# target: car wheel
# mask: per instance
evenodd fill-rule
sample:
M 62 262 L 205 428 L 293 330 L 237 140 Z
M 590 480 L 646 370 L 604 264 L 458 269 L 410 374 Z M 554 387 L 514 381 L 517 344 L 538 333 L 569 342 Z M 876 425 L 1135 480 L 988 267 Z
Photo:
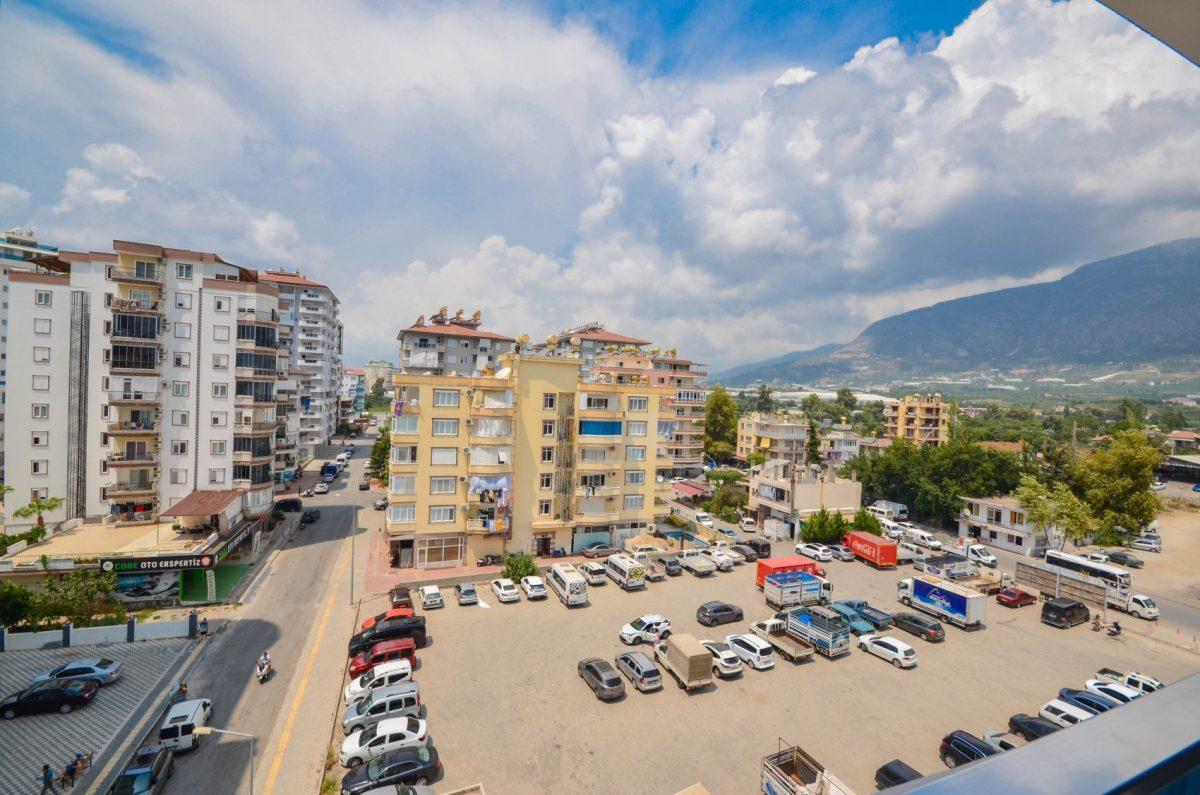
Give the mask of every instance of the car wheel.
M 908 597 L 904 597 L 900 599 L 901 603 L 907 606 L 911 606 L 911 599 Z
M 1020 732 L 1016 733 L 1026 742 L 1032 742 L 1032 737 L 1028 734 L 1024 732 Z
M 898 659 L 893 659 L 892 661 L 892 665 L 898 669 L 902 667 L 902 662 Z
M 68 703 L 63 703 L 58 710 L 61 714 L 67 714 L 71 712 L 72 706 Z
M 11 720 L 15 718 L 17 713 L 10 709 L 3 712 L 3 719 L 7 720 Z
M 428 783 L 428 777 L 422 776 L 417 778 L 414 782 L 417 786 L 426 786 Z
M 947 755 L 942 757 L 942 760 L 948 768 L 955 768 L 957 764 L 956 760 L 952 757 Z

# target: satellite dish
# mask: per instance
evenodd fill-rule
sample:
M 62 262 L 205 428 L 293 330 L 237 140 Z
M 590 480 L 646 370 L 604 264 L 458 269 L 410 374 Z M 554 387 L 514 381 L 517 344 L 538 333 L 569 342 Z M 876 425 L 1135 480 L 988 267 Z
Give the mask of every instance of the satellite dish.
M 580 346 L 582 341 L 580 337 L 576 336 L 572 336 L 569 341 L 571 346 L 576 347 Z
M 511 368 L 507 367 L 502 367 L 496 372 L 495 377 L 498 379 L 508 379 L 511 373 Z
M 558 341 L 558 337 L 552 334 L 546 338 L 546 345 L 549 347 L 553 347 L 557 345 Z

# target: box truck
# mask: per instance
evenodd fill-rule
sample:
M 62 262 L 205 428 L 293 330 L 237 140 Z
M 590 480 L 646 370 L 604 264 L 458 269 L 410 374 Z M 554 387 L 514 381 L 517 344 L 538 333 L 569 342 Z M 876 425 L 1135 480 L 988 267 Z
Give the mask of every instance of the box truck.
M 898 547 L 895 542 L 870 533 L 858 531 L 852 531 L 845 534 L 844 543 L 856 557 L 878 568 L 893 568 L 897 566 L 898 559 L 897 555 Z
M 756 577 L 756 587 L 763 588 L 765 578 L 772 575 L 797 571 L 802 571 L 819 576 L 823 576 L 825 572 L 816 562 L 806 557 L 796 555 L 778 558 L 760 559 L 757 564 Z
M 767 604 L 777 610 L 815 604 L 828 604 L 832 597 L 832 585 L 826 580 L 804 571 L 794 571 L 770 575 L 765 578 L 763 588 L 764 596 Z
M 787 632 L 792 636 L 811 645 L 817 652 L 831 658 L 850 652 L 851 643 L 850 632 L 842 623 L 837 614 L 823 607 L 801 607 L 787 613 Z
M 713 659 L 709 650 L 690 634 L 672 634 L 654 646 L 654 656 L 676 680 L 680 688 L 691 690 L 709 686 L 712 682 L 712 673 Z
M 987 597 L 978 591 L 929 575 L 920 575 L 901 580 L 897 586 L 897 598 L 902 603 L 969 630 L 983 628 Z

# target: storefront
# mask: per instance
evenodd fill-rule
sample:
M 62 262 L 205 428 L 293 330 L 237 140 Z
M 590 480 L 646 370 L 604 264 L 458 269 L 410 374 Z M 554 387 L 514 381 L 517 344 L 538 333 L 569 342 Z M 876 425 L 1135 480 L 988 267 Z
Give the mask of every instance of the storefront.
M 466 536 L 462 534 L 433 537 L 419 537 L 415 539 L 414 552 L 414 564 L 416 568 L 442 568 L 459 566 L 463 565 L 466 551 Z

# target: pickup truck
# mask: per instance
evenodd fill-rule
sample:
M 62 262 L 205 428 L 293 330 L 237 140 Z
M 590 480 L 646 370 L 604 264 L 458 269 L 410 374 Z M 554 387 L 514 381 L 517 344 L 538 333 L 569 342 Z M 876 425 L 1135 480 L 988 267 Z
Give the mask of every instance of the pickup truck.
M 765 578 L 763 584 L 764 597 L 768 605 L 778 610 L 812 604 L 825 604 L 830 601 L 832 593 L 832 585 L 822 578 L 803 571 L 795 571 L 771 575 Z
M 654 658 L 675 678 L 680 688 L 690 690 L 706 687 L 712 684 L 712 653 L 691 635 L 685 634 L 677 635 L 673 634 L 654 646 Z
M 680 566 L 697 576 L 703 576 L 713 574 L 717 568 L 716 564 L 706 556 L 700 554 L 700 550 L 692 549 L 681 552 L 678 556 Z
M 797 746 L 788 745 L 762 759 L 760 792 L 766 795 L 853 795 L 853 790 L 827 771 L 809 755 Z
M 1132 671 L 1123 673 L 1110 668 L 1100 668 L 1096 674 L 1096 678 L 1110 680 L 1127 686 L 1144 693 L 1154 692 L 1163 688 L 1165 684 L 1153 677 Z
M 792 637 L 787 632 L 785 623 L 777 619 L 768 619 L 755 622 L 750 625 L 750 631 L 770 644 L 778 651 L 781 656 L 790 661 L 794 661 L 811 657 L 813 653 L 813 647 L 806 642 Z
M 893 617 L 890 613 L 871 607 L 865 600 L 855 599 L 845 599 L 835 602 L 853 610 L 865 621 L 877 630 L 884 630 L 893 624 Z
M 802 607 L 789 611 L 786 618 L 788 634 L 793 637 L 809 644 L 819 653 L 831 659 L 850 652 L 851 645 L 850 631 L 844 627 L 839 617 L 826 608 L 820 607 Z

